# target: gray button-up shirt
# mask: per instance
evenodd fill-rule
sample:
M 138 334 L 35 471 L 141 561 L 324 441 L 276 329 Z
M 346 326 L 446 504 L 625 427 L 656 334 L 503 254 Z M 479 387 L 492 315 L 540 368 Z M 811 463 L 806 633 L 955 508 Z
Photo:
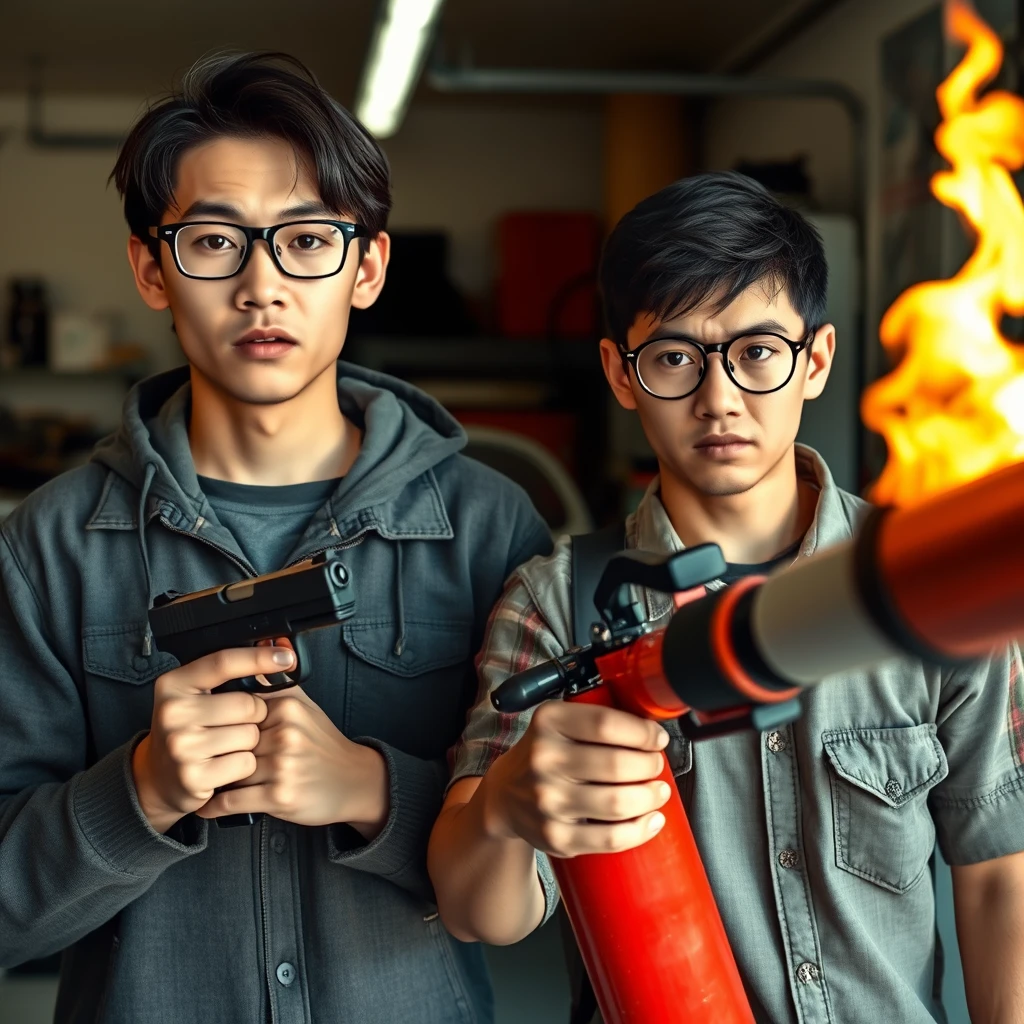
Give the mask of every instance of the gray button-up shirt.
M 928 865 L 936 840 L 949 864 L 964 865 L 1024 850 L 1024 674 L 1017 646 L 968 668 L 944 672 L 906 658 L 873 670 L 834 677 L 804 693 L 802 718 L 784 729 L 765 734 L 739 733 L 691 745 L 671 722 L 670 761 L 757 1020 L 777 1024 L 843 1024 L 942 1020 L 934 899 Z M 481 693 L 456 752 L 454 778 L 481 774 L 524 733 L 530 715 L 501 716 L 490 707 L 489 692 L 509 675 L 563 652 L 571 643 L 570 552 L 564 539 L 550 557 L 534 559 L 513 575 L 491 620 L 480 661 Z M 818 508 L 797 557 L 848 539 L 868 506 L 835 486 L 823 461 L 812 450 L 797 446 L 797 471 L 819 490 Z M 683 549 L 660 500 L 656 480 L 627 524 L 627 545 L 667 554 Z M 645 597 L 651 620 L 666 618 L 672 610 L 669 596 L 648 592 Z M 556 896 L 549 867 L 539 858 L 551 912 Z

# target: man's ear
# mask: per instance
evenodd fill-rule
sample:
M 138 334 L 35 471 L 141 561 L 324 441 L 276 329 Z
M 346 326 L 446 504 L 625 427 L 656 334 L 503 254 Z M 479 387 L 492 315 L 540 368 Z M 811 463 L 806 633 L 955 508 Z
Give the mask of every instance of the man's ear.
M 818 329 L 808 349 L 808 361 L 804 383 L 803 396 L 805 400 L 812 400 L 820 396 L 825 386 L 834 357 L 836 341 L 835 327 L 831 324 L 826 324 Z
M 621 406 L 626 409 L 636 409 L 636 400 L 631 387 L 629 376 L 625 368 L 619 347 L 611 339 L 603 338 L 600 343 L 600 352 L 604 373 L 614 395 Z
M 367 250 L 360 260 L 353 291 L 352 304 L 354 308 L 364 309 L 370 307 L 376 300 L 384 284 L 386 271 L 390 256 L 390 238 L 386 232 L 381 232 L 376 236 L 369 240 Z
M 144 302 L 152 309 L 157 311 L 167 309 L 169 304 L 161 265 L 145 242 L 136 235 L 131 235 L 128 241 L 127 254 L 133 272 L 137 289 Z

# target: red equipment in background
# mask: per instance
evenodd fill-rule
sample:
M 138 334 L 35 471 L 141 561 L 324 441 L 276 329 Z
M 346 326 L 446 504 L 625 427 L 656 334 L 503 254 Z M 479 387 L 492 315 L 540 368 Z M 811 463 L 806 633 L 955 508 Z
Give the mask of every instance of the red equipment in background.
M 602 621 L 595 625 L 593 644 L 509 678 L 491 696 L 497 710 L 515 712 L 554 695 L 616 706 L 653 719 L 680 717 L 684 731 L 696 740 L 738 728 L 772 729 L 799 716 L 799 690 L 836 673 L 864 668 L 906 653 L 940 664 L 983 655 L 1024 634 L 1024 464 L 1018 464 L 907 510 L 874 509 L 854 540 L 819 553 L 767 578 L 754 576 L 715 594 L 683 605 L 663 630 L 650 630 L 628 584 L 668 591 L 685 590 L 718 576 L 725 564 L 716 545 L 704 545 L 660 561 L 644 552 L 626 552 L 611 559 L 594 597 Z M 727 1024 L 754 1020 L 678 792 L 662 810 L 667 822 L 653 839 L 633 850 L 554 861 L 556 876 L 606 1024 Z M 661 778 L 673 782 L 666 764 Z
M 601 222 L 595 214 L 587 212 L 540 211 L 508 213 L 498 225 L 499 259 L 497 310 L 500 333 L 509 338 L 569 339 L 578 338 L 592 340 L 597 332 L 596 270 L 601 240 Z

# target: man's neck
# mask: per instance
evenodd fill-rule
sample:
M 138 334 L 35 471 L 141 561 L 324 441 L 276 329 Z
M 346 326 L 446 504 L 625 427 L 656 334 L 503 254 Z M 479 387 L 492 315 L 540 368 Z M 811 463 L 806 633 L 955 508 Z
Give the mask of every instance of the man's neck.
M 729 495 L 709 495 L 698 492 L 686 482 L 661 469 L 661 500 L 680 540 L 688 547 L 703 543 L 718 543 L 726 560 L 731 563 L 757 564 L 768 561 L 801 539 L 811 524 L 817 504 L 817 490 L 797 477 L 795 455 L 792 449 L 758 483 L 745 492 Z
M 329 479 L 345 475 L 358 455 L 361 439 L 358 427 L 345 418 L 338 405 L 335 369 L 333 365 L 290 400 L 270 405 L 254 405 L 233 399 L 197 372 L 192 372 L 192 406 L 189 427 L 189 441 L 197 475 L 243 484 L 278 486 Z

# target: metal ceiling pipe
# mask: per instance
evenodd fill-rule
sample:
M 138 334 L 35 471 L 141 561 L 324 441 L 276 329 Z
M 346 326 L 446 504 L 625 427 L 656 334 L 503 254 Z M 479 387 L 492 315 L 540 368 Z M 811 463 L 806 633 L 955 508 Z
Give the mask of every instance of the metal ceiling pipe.
M 866 114 L 864 104 L 854 91 L 835 81 L 738 75 L 664 72 L 520 69 L 455 67 L 435 62 L 427 67 L 426 82 L 436 91 L 448 93 L 487 93 L 556 95 L 667 94 L 679 96 L 826 99 L 838 103 L 848 118 L 851 133 L 853 187 L 857 202 L 859 276 L 858 280 L 859 316 L 858 334 L 863 347 L 856 362 L 857 392 L 861 395 L 877 371 L 868 333 L 866 234 L 870 201 L 867 184 Z M 858 470 L 863 469 L 867 430 L 858 422 L 855 453 Z

